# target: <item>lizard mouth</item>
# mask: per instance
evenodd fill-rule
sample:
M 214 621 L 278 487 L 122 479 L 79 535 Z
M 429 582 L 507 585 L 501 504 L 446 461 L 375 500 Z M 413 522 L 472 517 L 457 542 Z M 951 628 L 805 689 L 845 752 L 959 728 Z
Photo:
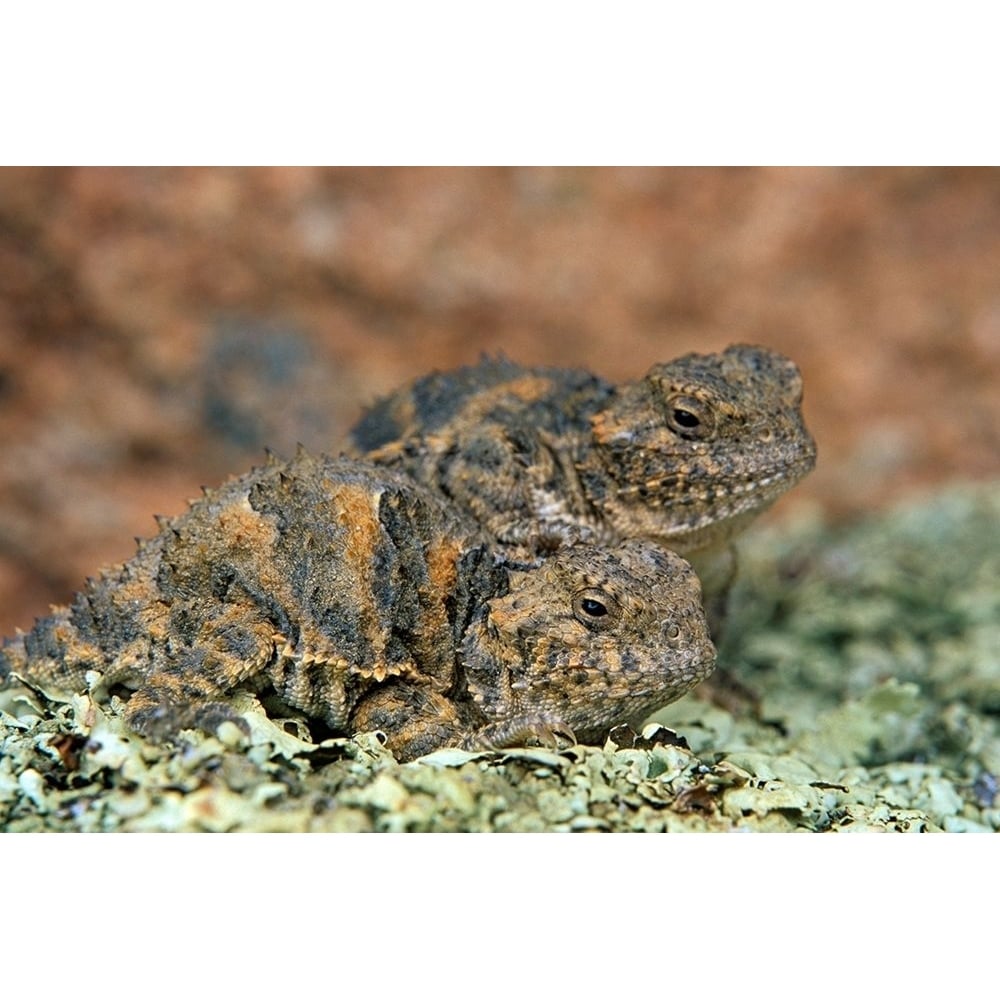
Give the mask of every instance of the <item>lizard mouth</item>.
M 728 479 L 724 477 L 715 478 L 706 488 L 683 493 L 672 501 L 684 505 L 704 505 L 712 510 L 704 516 L 708 519 L 718 519 L 765 507 L 799 481 L 812 467 L 812 461 L 779 467 L 759 475 Z
M 635 516 L 641 517 L 646 510 L 649 514 L 649 533 L 662 539 L 687 538 L 694 532 L 714 528 L 716 540 L 721 540 L 721 533 L 734 533 L 778 499 L 812 469 L 814 462 L 810 455 L 801 461 L 752 475 L 724 477 L 718 475 L 696 484 L 675 475 L 652 479 L 641 485 L 620 490 L 619 497 Z

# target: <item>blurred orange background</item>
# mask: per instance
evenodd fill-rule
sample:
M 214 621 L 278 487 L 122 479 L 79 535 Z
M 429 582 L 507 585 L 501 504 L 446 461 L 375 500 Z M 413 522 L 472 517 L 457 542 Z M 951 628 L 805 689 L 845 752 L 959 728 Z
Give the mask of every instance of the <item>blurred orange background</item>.
M 8 634 L 69 597 L 100 566 L 129 557 L 135 536 L 154 533 L 153 513 L 177 514 L 197 491 L 260 460 L 265 446 L 288 454 L 298 442 L 333 453 L 365 404 L 415 375 L 501 352 L 523 363 L 589 368 L 612 380 L 636 378 L 655 362 L 740 341 L 767 344 L 790 355 L 804 371 L 807 420 L 820 446 L 818 469 L 767 516 L 775 520 L 808 506 L 835 518 L 852 517 L 949 480 L 1000 477 L 1000 171 L 993 169 L 624 169 L 0 168 L 0 634 Z

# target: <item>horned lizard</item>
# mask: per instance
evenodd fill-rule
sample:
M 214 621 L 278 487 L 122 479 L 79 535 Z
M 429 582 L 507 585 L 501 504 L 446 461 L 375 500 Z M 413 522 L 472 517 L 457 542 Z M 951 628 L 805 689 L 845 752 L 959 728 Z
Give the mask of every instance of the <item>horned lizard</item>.
M 12 675 L 42 687 L 82 689 L 87 671 L 99 671 L 107 688 L 133 689 L 125 709 L 126 722 L 138 732 L 159 740 L 191 726 L 212 730 L 227 719 L 246 726 L 224 699 L 237 688 L 272 689 L 285 702 L 343 734 L 381 728 L 391 749 L 404 760 L 449 743 L 473 749 L 569 735 L 595 740 L 619 722 L 635 721 L 683 694 L 711 671 L 714 661 L 696 577 L 683 559 L 652 542 L 630 541 L 607 548 L 584 544 L 523 564 L 499 555 L 479 528 L 428 490 L 396 472 L 345 459 L 318 458 L 301 451 L 292 462 L 273 461 L 204 494 L 181 517 L 161 520 L 159 534 L 140 544 L 133 559 L 90 580 L 73 602 L 0 645 L 0 679 Z
M 731 539 L 815 465 L 815 445 L 802 420 L 802 379 L 793 361 L 759 346 L 736 345 L 716 354 L 689 354 L 652 368 L 641 380 L 614 386 L 584 371 L 523 367 L 504 359 L 490 360 L 449 373 L 422 377 L 372 406 L 350 433 L 353 453 L 406 472 L 476 519 L 493 538 L 521 555 L 543 553 L 580 540 L 603 542 L 630 537 L 653 538 L 686 557 L 700 574 L 713 620 L 719 620 L 736 564 Z

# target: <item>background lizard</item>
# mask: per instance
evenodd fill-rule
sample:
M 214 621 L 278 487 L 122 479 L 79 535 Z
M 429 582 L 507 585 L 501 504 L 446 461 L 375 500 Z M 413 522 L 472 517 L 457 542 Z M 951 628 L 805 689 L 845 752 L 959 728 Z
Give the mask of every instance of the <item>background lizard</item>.
M 802 420 L 802 379 L 794 362 L 764 347 L 736 345 L 716 354 L 690 354 L 654 367 L 640 380 L 615 386 L 581 370 L 524 367 L 503 359 L 422 377 L 372 406 L 350 433 L 354 453 L 405 472 L 443 496 L 482 525 L 489 535 L 521 556 L 553 551 L 568 543 L 639 537 L 653 538 L 689 559 L 701 578 L 712 627 L 719 625 L 735 567 L 733 537 L 815 466 L 815 445 Z

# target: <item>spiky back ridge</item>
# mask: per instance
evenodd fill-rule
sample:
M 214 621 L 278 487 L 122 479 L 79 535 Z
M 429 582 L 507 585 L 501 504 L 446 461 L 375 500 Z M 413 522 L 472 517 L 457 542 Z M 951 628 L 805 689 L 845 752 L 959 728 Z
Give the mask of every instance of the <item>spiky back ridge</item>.
M 91 580 L 70 605 L 37 622 L 33 630 L 7 641 L 0 652 L 0 669 L 61 688 L 80 689 L 86 670 L 99 669 L 109 681 L 143 691 L 134 705 L 163 713 L 165 704 L 208 702 L 241 684 L 262 685 L 268 681 L 293 704 L 342 728 L 354 704 L 372 684 L 402 674 L 443 691 L 453 682 L 455 644 L 481 594 L 473 593 L 478 585 L 494 592 L 500 583 L 473 529 L 437 499 L 396 474 L 343 459 L 315 458 L 302 451 L 290 462 L 273 461 L 204 494 L 180 517 L 161 520 L 158 535 L 139 544 L 135 557 Z
M 609 384 L 586 371 L 540 367 L 527 368 L 502 357 L 484 357 L 479 363 L 447 372 L 435 372 L 417 379 L 372 405 L 350 432 L 351 444 L 360 453 L 373 453 L 385 448 L 387 460 L 394 448 L 443 433 L 451 435 L 457 426 L 502 425 L 525 433 L 542 430 L 559 436 L 571 430 L 587 431 L 586 415 L 598 408 L 613 390 Z

